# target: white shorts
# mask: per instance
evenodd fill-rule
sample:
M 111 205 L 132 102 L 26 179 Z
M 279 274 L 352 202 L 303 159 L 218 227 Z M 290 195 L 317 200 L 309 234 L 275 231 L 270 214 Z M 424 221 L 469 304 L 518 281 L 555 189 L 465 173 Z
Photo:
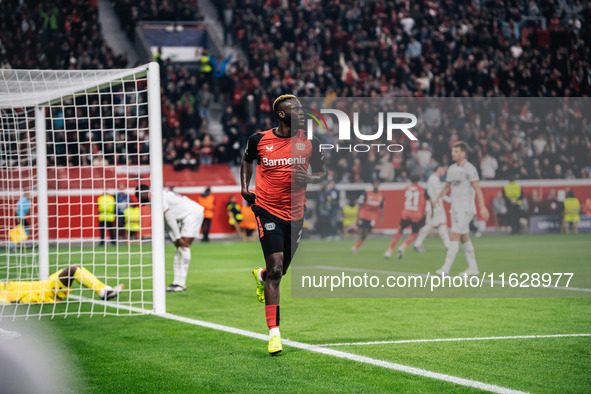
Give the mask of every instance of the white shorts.
M 431 211 L 432 209 L 430 204 L 427 204 L 426 209 L 426 224 L 434 227 L 438 227 L 440 225 L 447 225 L 447 219 L 446 214 L 444 209 L 440 207 L 436 208 L 434 215 L 431 218 Z
M 470 232 L 469 226 L 474 216 L 474 214 L 470 212 L 454 212 L 450 212 L 452 225 L 451 226 L 451 232 L 456 233 L 461 235 L 466 234 Z
M 194 238 L 198 238 L 201 226 L 203 222 L 204 216 L 204 211 L 202 210 L 191 214 L 182 220 L 181 220 L 179 224 L 181 237 Z

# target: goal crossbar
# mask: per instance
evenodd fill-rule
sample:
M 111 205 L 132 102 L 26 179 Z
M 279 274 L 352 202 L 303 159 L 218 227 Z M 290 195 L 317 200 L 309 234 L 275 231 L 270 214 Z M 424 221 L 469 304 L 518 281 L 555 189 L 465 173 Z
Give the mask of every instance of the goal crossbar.
M 0 69 L 0 109 L 19 107 L 29 107 L 49 105 L 55 102 L 69 99 L 82 94 L 92 93 L 108 85 L 114 86 L 136 78 L 145 77 L 148 69 L 148 64 L 133 69 L 113 70 L 22 70 Z

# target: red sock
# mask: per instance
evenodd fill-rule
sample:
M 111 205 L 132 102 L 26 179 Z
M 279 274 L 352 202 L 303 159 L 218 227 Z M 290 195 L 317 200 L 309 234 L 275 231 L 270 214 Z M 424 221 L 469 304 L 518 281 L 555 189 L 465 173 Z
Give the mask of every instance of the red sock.
M 413 233 L 405 240 L 402 246 L 403 249 L 406 249 L 416 238 L 418 234 L 417 233 Z
M 359 239 L 355 245 L 354 248 L 357 249 L 364 243 L 364 240 L 363 239 Z
M 264 269 L 261 272 L 261 276 L 264 282 L 266 279 L 266 273 L 267 269 L 266 268 L 262 268 Z
M 266 305 L 265 308 L 266 319 L 269 330 L 270 329 L 274 328 L 279 327 L 280 319 L 279 305 L 275 305 Z
M 392 240 L 390 244 L 390 249 L 394 249 L 402 234 L 402 230 L 399 230 L 396 235 L 392 238 Z

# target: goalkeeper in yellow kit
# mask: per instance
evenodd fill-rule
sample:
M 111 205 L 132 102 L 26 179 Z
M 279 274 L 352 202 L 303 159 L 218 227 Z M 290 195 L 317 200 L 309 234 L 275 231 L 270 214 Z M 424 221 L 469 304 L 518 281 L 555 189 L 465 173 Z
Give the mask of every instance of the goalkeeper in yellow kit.
M 108 300 L 117 297 L 120 292 L 124 289 L 124 285 L 120 284 L 114 287 L 108 286 L 97 278 L 89 271 L 84 267 L 77 265 L 72 265 L 52 274 L 47 280 L 37 281 L 16 281 L 0 282 L 0 304 L 23 303 L 53 303 L 64 300 L 68 295 L 71 290 L 71 285 L 74 280 L 84 287 L 93 289 L 96 294 L 104 300 Z

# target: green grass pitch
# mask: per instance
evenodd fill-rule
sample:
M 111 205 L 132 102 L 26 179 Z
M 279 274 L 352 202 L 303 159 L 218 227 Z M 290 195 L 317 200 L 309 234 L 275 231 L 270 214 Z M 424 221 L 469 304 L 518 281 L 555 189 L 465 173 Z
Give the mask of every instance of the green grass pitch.
M 478 390 L 438 380 L 285 346 L 281 356 L 269 357 L 264 341 L 153 316 L 113 317 L 84 317 L 32 320 L 27 323 L 41 328 L 58 342 L 77 369 L 76 388 L 83 392 L 404 392 L 474 392 Z M 342 343 L 423 339 L 591 333 L 591 300 L 587 298 L 291 298 L 289 273 L 282 281 L 281 337 L 309 344 Z M 591 337 L 548 338 L 357 345 L 330 348 L 337 350 L 527 392 L 591 392 Z M 193 259 L 188 278 L 188 291 L 167 295 L 167 313 L 266 334 L 264 308 L 256 299 L 252 268 L 263 264 L 259 243 L 215 242 L 192 245 Z M 530 261 L 539 272 L 557 272 L 564 261 L 574 264 L 590 264 L 591 235 L 487 236 L 473 240 L 480 269 L 509 269 L 512 261 Z M 426 254 L 419 254 L 409 249 L 403 260 L 381 258 L 389 240 L 371 237 L 355 257 L 349 252 L 354 240 L 332 241 L 304 240 L 293 264 L 303 266 L 312 264 L 310 256 L 326 253 L 339 261 L 340 265 L 406 272 L 432 272 L 442 264 L 445 252 L 439 239 L 430 238 L 425 241 Z M 173 245 L 166 245 L 167 285 L 172 279 Z M 591 288 L 590 277 L 577 277 L 570 286 Z M 465 268 L 465 258 L 460 251 L 452 272 Z

